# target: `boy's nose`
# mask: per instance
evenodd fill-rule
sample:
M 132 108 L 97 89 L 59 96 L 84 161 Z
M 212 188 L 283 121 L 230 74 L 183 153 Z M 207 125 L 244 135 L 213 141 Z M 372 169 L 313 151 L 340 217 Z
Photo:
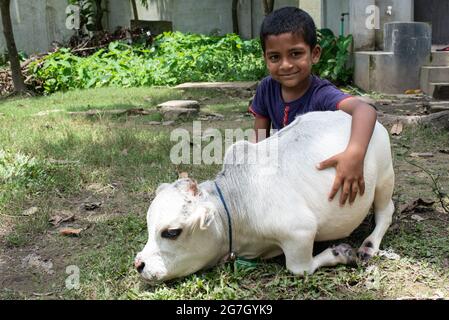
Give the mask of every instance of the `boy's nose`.
M 283 59 L 281 63 L 281 67 L 280 65 L 281 70 L 286 70 L 291 69 L 293 65 L 291 64 L 293 63 L 290 63 L 289 59 Z

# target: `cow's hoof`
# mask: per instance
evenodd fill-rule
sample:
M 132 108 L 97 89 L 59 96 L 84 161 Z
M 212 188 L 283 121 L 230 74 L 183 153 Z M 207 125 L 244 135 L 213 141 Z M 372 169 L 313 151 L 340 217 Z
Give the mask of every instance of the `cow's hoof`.
M 369 241 L 368 241 L 365 243 L 358 249 L 357 254 L 358 260 L 359 258 L 362 262 L 366 262 L 372 258 L 375 254 L 376 253 L 371 242 Z
M 332 253 L 333 255 L 341 260 L 340 262 L 344 264 L 348 264 L 353 265 L 351 264 L 356 264 L 356 256 L 355 251 L 350 245 L 346 244 L 342 243 L 344 244 L 340 244 L 337 246 L 332 247 Z

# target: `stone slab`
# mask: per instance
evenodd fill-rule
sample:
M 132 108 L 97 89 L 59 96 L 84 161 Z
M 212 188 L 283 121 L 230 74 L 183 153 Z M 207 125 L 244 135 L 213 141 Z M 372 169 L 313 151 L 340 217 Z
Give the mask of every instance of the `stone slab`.
M 158 105 L 158 108 L 162 108 L 167 111 L 171 109 L 181 108 L 194 109 L 198 110 L 200 108 L 199 103 L 198 101 L 192 100 L 171 100 L 165 102 Z
M 174 88 L 178 89 L 215 89 L 238 90 L 256 90 L 258 83 L 257 81 L 248 81 L 246 82 L 194 82 L 184 83 L 179 85 Z

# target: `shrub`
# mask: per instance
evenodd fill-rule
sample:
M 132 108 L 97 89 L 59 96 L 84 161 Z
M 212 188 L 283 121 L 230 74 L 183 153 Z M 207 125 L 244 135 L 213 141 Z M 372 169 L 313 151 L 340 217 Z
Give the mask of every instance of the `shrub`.
M 42 85 L 43 92 L 50 93 L 61 90 L 109 86 L 120 86 L 124 87 L 154 85 L 174 85 L 188 81 L 221 81 L 258 80 L 267 73 L 261 55 L 260 43 L 256 40 L 242 40 L 237 35 L 231 34 L 221 37 L 215 37 L 175 32 L 162 34 L 156 38 L 154 44 L 150 49 L 141 44 L 132 46 L 119 42 L 111 42 L 107 49 L 101 49 L 89 57 L 78 57 L 72 54 L 69 49 L 63 48 L 47 56 L 41 61 L 37 61 L 30 66 L 31 72 Z
M 151 47 L 147 47 L 143 44 L 129 45 L 119 41 L 111 42 L 107 48 L 102 48 L 89 57 L 79 57 L 71 53 L 70 49 L 63 48 L 30 65 L 30 71 L 34 76 L 35 83 L 40 83 L 42 92 L 48 93 L 64 90 L 109 86 L 132 87 L 158 85 L 175 85 L 185 82 L 214 81 L 248 81 L 259 80 L 267 74 L 259 39 L 243 40 L 237 35 L 231 34 L 224 36 L 209 36 L 197 34 L 185 34 L 178 32 L 167 32 L 157 37 Z M 349 55 L 349 47 L 352 41 L 352 36 L 336 38 L 330 30 L 324 29 L 319 32 L 319 42 L 323 49 L 322 59 L 313 69 L 315 73 L 337 84 L 344 84 L 351 79 L 352 70 L 346 67 Z
M 0 185 L 14 187 L 33 187 L 45 182 L 48 177 L 45 168 L 45 164 L 32 157 L 19 153 L 13 154 L 10 152 L 0 149 Z
M 321 58 L 318 64 L 314 65 L 313 70 L 314 72 L 322 77 L 327 79 L 336 84 L 346 84 L 352 80 L 353 68 L 347 67 L 350 53 L 350 49 L 353 39 L 352 35 L 336 37 L 330 29 L 322 29 L 318 31 L 318 41 L 322 49 L 322 53 Z

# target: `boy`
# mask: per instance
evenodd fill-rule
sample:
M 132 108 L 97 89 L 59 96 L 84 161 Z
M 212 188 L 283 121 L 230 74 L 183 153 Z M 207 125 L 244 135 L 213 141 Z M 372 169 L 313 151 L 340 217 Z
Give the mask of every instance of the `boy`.
M 333 186 L 329 195 L 329 202 L 333 199 L 336 193 L 342 188 L 340 196 L 340 206 L 344 205 L 349 196 L 349 204 L 353 203 L 358 193 L 361 197 L 364 192 L 363 164 L 367 148 L 372 135 L 377 117 L 376 111 L 369 105 L 356 98 L 342 92 L 330 83 L 311 74 L 312 65 L 319 61 L 321 49 L 317 43 L 316 28 L 312 18 L 304 11 L 295 7 L 284 7 L 273 12 L 265 18 L 262 24 L 260 34 L 264 57 L 270 75 L 262 80 L 257 89 L 249 110 L 255 117 L 256 140 L 259 130 L 263 130 L 265 137 L 269 136 L 270 126 L 279 130 L 291 123 L 297 115 L 313 111 L 342 110 L 352 115 L 351 137 L 346 150 L 318 164 L 316 168 L 320 170 L 332 167 L 336 167 L 336 175 Z

